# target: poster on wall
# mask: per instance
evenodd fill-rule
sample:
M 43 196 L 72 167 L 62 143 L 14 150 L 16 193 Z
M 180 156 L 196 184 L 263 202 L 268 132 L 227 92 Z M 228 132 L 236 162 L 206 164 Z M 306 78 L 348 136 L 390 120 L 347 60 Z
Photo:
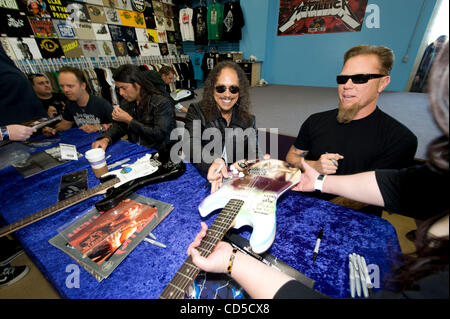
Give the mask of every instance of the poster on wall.
M 280 7 L 278 25 L 278 36 L 291 35 L 346 32 L 357 32 L 361 31 L 368 0 L 280 0 Z

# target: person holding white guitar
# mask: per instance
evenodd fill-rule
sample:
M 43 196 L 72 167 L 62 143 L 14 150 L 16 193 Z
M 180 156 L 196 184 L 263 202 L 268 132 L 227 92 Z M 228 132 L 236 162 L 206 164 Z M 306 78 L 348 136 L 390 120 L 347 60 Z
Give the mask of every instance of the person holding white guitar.
M 292 190 L 307 192 L 318 191 L 330 193 L 366 203 L 384 207 L 391 212 L 399 213 L 418 219 L 426 220 L 418 227 L 416 237 L 417 257 L 402 256 L 403 264 L 390 278 L 396 285 L 397 291 L 380 290 L 372 297 L 377 298 L 418 298 L 449 299 L 449 276 L 448 253 L 449 229 L 449 210 L 447 196 L 449 176 L 449 134 L 448 97 L 449 47 L 447 43 L 433 66 L 429 92 L 431 111 L 436 122 L 444 134 L 429 144 L 428 151 L 429 159 L 428 163 L 398 170 L 378 170 L 350 175 L 323 175 L 307 164 L 304 158 L 300 159 L 303 170 L 300 181 Z M 202 270 L 215 273 L 227 273 L 241 285 L 252 298 L 321 298 L 325 296 L 307 287 L 285 274 L 260 262 L 251 256 L 234 250 L 230 244 L 220 241 L 207 258 L 201 256 L 197 248 L 206 235 L 207 225 L 202 223 L 202 228 L 188 248 L 187 252 L 192 258 L 193 263 Z

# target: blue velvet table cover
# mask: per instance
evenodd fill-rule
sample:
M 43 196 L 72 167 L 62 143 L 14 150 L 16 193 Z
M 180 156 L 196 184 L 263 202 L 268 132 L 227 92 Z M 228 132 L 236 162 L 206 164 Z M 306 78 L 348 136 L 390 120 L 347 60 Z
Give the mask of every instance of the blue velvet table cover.
M 65 283 L 73 273 L 73 265 L 78 265 L 74 260 L 47 242 L 57 234 L 57 229 L 92 208 L 102 195 L 93 197 L 15 232 L 14 236 L 21 242 L 26 252 L 60 295 L 65 298 L 157 298 L 186 259 L 186 249 L 200 229 L 201 220 L 211 225 L 217 214 L 213 213 L 202 219 L 198 212 L 198 206 L 211 190 L 205 186 L 206 181 L 191 164 L 187 163 L 185 174 L 175 180 L 147 186 L 139 190 L 138 194 L 173 204 L 175 209 L 152 231 L 159 241 L 167 245 L 166 250 L 142 241 L 108 278 L 99 283 L 80 266 L 79 289 Z M 365 257 L 367 264 L 378 265 L 381 282 L 390 275 L 400 251 L 395 229 L 389 222 L 378 217 L 365 214 L 294 191 L 288 191 L 277 200 L 277 230 L 274 242 L 268 252 L 277 257 L 315 281 L 314 288 L 331 297 L 350 298 L 348 266 L 348 254 L 355 252 Z M 61 175 L 87 168 L 89 188 L 99 185 L 86 159 L 82 157 L 77 161 L 72 161 L 25 179 L 11 166 L 0 171 L 0 213 L 4 223 L 12 223 L 56 203 Z M 130 157 L 132 161 L 153 150 L 121 140 L 107 149 L 106 154 L 111 156 L 109 163 Z M 60 142 L 76 145 L 78 152 L 84 154 L 99 135 L 95 133 L 87 134 L 76 128 L 59 134 Z M 316 262 L 312 261 L 313 251 L 320 228 L 325 230 Z M 237 232 L 249 239 L 251 227 L 244 227 Z M 46 148 L 36 148 L 40 151 Z

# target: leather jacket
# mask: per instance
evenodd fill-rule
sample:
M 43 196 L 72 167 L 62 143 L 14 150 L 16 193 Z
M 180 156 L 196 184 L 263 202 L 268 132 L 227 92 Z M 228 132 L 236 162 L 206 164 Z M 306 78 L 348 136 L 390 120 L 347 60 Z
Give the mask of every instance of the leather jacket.
M 238 160 L 245 158 L 253 158 L 257 157 L 258 151 L 256 123 L 255 118 L 253 114 L 247 123 L 240 118 L 234 108 L 233 110 L 229 126 L 226 121 L 221 115 L 219 111 L 214 115 L 214 119 L 209 121 L 206 119 L 201 109 L 200 103 L 195 103 L 190 105 L 186 116 L 185 127 L 189 135 L 189 142 L 190 150 L 187 159 L 196 166 L 196 167 L 205 177 L 212 162 L 215 158 L 226 157 L 228 166 Z M 220 132 L 221 144 L 217 144 L 216 136 L 208 134 L 212 130 L 204 132 L 210 128 L 216 128 L 216 132 Z M 236 129 L 243 129 L 241 130 L 233 130 L 234 134 L 231 135 L 225 131 L 229 128 Z M 204 157 L 205 153 L 211 156 L 209 160 Z M 222 153 L 225 145 L 226 147 L 226 155 Z M 212 145 L 217 145 L 220 149 L 214 149 Z M 250 135 L 245 133 L 251 133 L 255 138 L 250 137 Z M 195 147 L 201 144 L 201 149 Z M 239 134 L 239 131 L 244 132 L 244 134 Z M 200 132 L 197 131 L 199 126 Z M 204 146 L 208 146 L 207 150 Z M 185 155 L 188 152 L 184 151 Z
M 170 134 L 176 125 L 173 103 L 167 98 L 161 95 L 154 94 L 148 97 L 147 102 L 142 104 L 145 107 L 140 107 L 134 102 L 128 102 L 124 99 L 121 104 L 121 108 L 133 117 L 132 121 L 128 124 L 114 121 L 111 127 L 104 133 L 103 137 L 107 137 L 111 139 L 111 144 L 128 134 L 128 140 L 133 143 L 139 144 L 159 151 L 163 153 L 169 152 L 174 142 L 170 140 Z

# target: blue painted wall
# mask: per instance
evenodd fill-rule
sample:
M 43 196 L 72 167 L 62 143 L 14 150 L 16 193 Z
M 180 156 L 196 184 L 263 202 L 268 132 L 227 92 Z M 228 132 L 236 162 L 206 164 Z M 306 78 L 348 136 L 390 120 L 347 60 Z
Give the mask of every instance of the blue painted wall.
M 353 46 L 360 44 L 383 45 L 392 48 L 397 58 L 392 73 L 392 80 L 387 89 L 391 91 L 404 91 L 418 50 L 437 0 L 369 0 L 368 5 L 373 4 L 379 6 L 380 20 L 380 28 L 368 28 L 366 22 L 360 32 L 289 36 L 277 36 L 279 0 L 240 0 L 246 21 L 246 25 L 243 29 L 243 39 L 240 43 L 240 50 L 244 52 L 245 59 L 254 54 L 259 60 L 264 61 L 263 66 L 262 77 L 272 84 L 330 87 L 335 87 L 335 76 L 340 72 L 344 53 Z M 406 52 L 424 1 L 425 6 L 415 34 L 409 54 L 409 59 L 405 64 L 402 60 Z

